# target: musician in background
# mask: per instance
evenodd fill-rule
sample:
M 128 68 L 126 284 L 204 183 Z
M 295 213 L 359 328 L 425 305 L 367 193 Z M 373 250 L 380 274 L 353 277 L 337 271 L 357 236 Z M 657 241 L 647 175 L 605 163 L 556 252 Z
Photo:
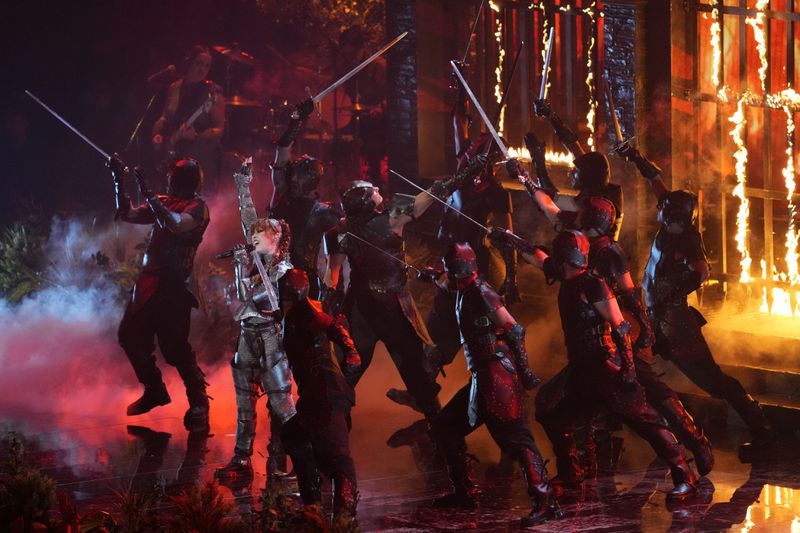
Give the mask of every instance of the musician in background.
M 213 61 L 210 49 L 203 45 L 195 45 L 188 53 L 186 59 L 186 69 L 183 77 L 169 86 L 162 115 L 154 124 L 152 141 L 156 152 L 156 157 L 163 163 L 168 163 L 181 158 L 191 157 L 199 161 L 205 171 L 206 181 L 212 189 L 218 181 L 220 163 L 221 141 L 225 126 L 225 102 L 221 87 L 207 78 Z M 197 114 L 193 123 L 190 119 Z

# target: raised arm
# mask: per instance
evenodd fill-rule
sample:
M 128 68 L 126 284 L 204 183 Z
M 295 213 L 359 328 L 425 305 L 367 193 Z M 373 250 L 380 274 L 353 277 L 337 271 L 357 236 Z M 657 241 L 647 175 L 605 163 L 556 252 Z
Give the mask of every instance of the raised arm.
M 556 113 L 552 110 L 548 100 L 533 100 L 534 113 L 538 116 L 547 118 L 564 147 L 575 157 L 583 154 L 584 150 L 581 145 L 575 132 L 568 128 Z
M 616 149 L 617 154 L 626 160 L 634 163 L 642 176 L 649 182 L 654 193 L 659 201 L 670 191 L 669 187 L 664 183 L 661 169 L 654 163 L 641 154 L 638 150 L 628 143 L 624 143 Z
M 287 166 L 291 163 L 292 155 L 291 149 L 306 119 L 314 111 L 314 104 L 311 99 L 307 99 L 296 105 L 290 117 L 289 123 L 281 136 L 276 143 L 276 151 L 275 158 L 272 168 L 272 172 L 273 192 L 269 207 L 270 213 L 284 196 L 286 192 L 286 174 Z
M 253 202 L 250 190 L 250 184 L 252 180 L 252 159 L 248 157 L 243 164 L 239 172 L 234 173 L 234 180 L 236 184 L 240 217 L 243 232 L 247 243 L 251 244 L 252 236 L 250 230 L 253 224 L 258 218 L 258 214 Z

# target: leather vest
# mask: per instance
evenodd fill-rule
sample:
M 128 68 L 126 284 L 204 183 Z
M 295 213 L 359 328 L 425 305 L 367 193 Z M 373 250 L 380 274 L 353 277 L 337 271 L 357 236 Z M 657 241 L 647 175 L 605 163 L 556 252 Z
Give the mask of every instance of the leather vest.
M 387 292 L 400 292 L 406 284 L 407 279 L 405 267 L 405 248 L 403 238 L 395 233 L 389 225 L 389 212 L 375 212 L 367 218 L 347 220 L 345 226 L 348 231 L 371 244 L 371 246 L 346 234 L 341 234 L 341 245 L 349 260 L 351 268 L 351 285 L 352 289 Z
M 614 296 L 600 279 L 587 272 L 577 277 L 561 282 L 558 298 L 560 316 L 569 358 L 571 360 L 587 351 L 609 348 L 613 352 L 613 344 L 610 324 L 599 313 L 591 302 L 600 301 Z M 599 293 L 603 290 L 607 291 L 605 295 Z
M 202 199 L 197 196 L 191 199 L 185 199 L 168 196 L 160 196 L 161 200 L 169 210 L 179 213 L 191 212 L 195 216 L 203 217 L 198 226 L 187 232 L 181 233 L 176 233 L 166 228 L 160 227 L 158 223 L 153 226 L 143 260 L 143 271 L 165 275 L 176 275 L 184 280 L 191 274 L 197 249 L 202 241 L 203 235 L 209 223 L 208 212 Z
M 468 369 L 473 371 L 492 361 L 502 358 L 508 351 L 508 347 L 498 336 L 497 327 L 492 320 L 490 315 L 497 309 L 502 306 L 502 301 L 495 291 L 478 277 L 474 282 L 463 291 L 459 291 L 456 301 L 456 314 L 458 321 Z

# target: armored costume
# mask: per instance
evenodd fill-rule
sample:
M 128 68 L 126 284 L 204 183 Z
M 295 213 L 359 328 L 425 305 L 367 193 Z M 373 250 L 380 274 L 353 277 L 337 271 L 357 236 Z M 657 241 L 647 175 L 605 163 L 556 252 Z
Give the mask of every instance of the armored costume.
M 346 216 L 337 228 L 327 235 L 329 253 L 345 253 L 351 266 L 350 282 L 343 308 L 357 349 L 362 358 L 361 368 L 348 377 L 348 381 L 354 388 L 371 363 L 376 343 L 380 340 L 384 342 L 408 390 L 423 413 L 429 418 L 439 411 L 437 395 L 440 388 L 433 376 L 429 376 L 423 368 L 425 357 L 423 346 L 431 341 L 407 286 L 406 270 L 403 265 L 405 254 L 404 239 L 389 226 L 390 211 L 377 211 L 374 206 L 366 206 L 361 210 L 349 204 L 349 197 L 360 193 L 354 190 L 344 196 Z
M 329 202 L 320 202 L 316 197 L 316 190 L 324 170 L 322 162 L 305 154 L 292 161 L 290 149 L 299 132 L 304 121 L 313 110 L 313 103 L 308 99 L 297 106 L 284 133 L 277 142 L 277 151 L 276 162 L 273 166 L 272 178 L 274 190 L 270 208 L 270 215 L 287 221 L 292 233 L 292 242 L 290 248 L 291 261 L 294 266 L 305 271 L 310 281 L 310 298 L 319 300 L 321 288 L 317 265 L 320 246 L 325 233 L 337 225 L 342 215 Z
M 713 467 L 714 460 L 710 445 L 702 429 L 697 426 L 677 395 L 658 375 L 653 368 L 652 344 L 654 339 L 648 314 L 643 301 L 640 289 L 625 290 L 616 283 L 619 278 L 629 272 L 628 264 L 620 245 L 607 234 L 611 231 L 614 218 L 612 205 L 602 197 L 588 198 L 581 216 L 581 225 L 584 231 L 595 229 L 591 233 L 601 235 L 590 239 L 589 267 L 603 279 L 615 295 L 623 312 L 627 318 L 637 325 L 638 337 L 634 342 L 635 364 L 637 379 L 644 389 L 648 403 L 666 419 L 671 429 L 685 446 L 690 449 L 695 457 L 697 468 L 701 475 L 707 475 Z
M 332 480 L 334 496 L 334 514 L 347 510 L 351 517 L 355 517 L 357 498 L 355 469 L 349 449 L 350 410 L 355 403 L 355 393 L 345 378 L 331 349 L 331 341 L 344 351 L 343 365 L 345 372 L 350 373 L 360 366 L 360 357 L 347 330 L 341 323 L 322 311 L 321 302 L 309 299 L 309 283 L 304 270 L 292 269 L 281 279 L 281 301 L 289 302 L 284 324 L 285 332 L 284 345 L 298 389 L 297 415 L 284 426 L 283 439 L 296 471 L 301 495 L 305 504 L 322 503 L 317 468 Z
M 456 285 L 458 292 L 456 312 L 468 368 L 472 375 L 470 382 L 457 393 L 432 422 L 431 435 L 446 459 L 454 493 L 442 500 L 442 504 L 471 505 L 476 490 L 472 477 L 464 437 L 485 422 L 492 437 L 504 453 L 518 461 L 522 469 L 533 505 L 531 513 L 524 521 L 524 525 L 531 525 L 562 516 L 552 493 L 545 466 L 525 417 L 523 406 L 523 388 L 532 389 L 540 382 L 530 369 L 524 343 L 524 328 L 511 320 L 501 326 L 497 326 L 497 314 L 504 306 L 499 296 L 488 284 L 478 277 L 476 256 L 468 244 L 453 244 L 445 259 L 450 282 Z
M 278 296 L 278 281 L 291 267 L 287 257 L 290 240 L 290 232 L 286 223 L 272 219 L 258 219 L 248 187 L 252 178 L 249 165 L 245 164 L 241 172 L 234 175 L 238 191 L 241 220 L 247 243 L 252 243 L 254 233 L 269 231 L 281 234 L 275 254 L 266 265 L 257 250 L 248 255 L 242 247 L 234 255 L 237 296 L 242 305 L 235 316 L 241 327 L 235 355 L 231 363 L 237 406 L 237 428 L 234 455 L 227 466 L 216 471 L 219 476 L 226 476 L 252 472 L 251 459 L 256 428 L 256 403 L 262 392 L 268 396 L 268 405 L 271 421 L 271 437 L 269 445 L 268 474 L 285 469 L 285 455 L 279 435 L 282 425 L 296 414 L 296 410 L 291 391 L 291 375 L 287 358 L 282 345 L 281 319 Z
M 615 327 L 599 312 L 597 306 L 615 297 L 603 279 L 588 270 L 589 243 L 584 235 L 574 230 L 560 232 L 553 244 L 553 255 L 544 260 L 543 269 L 547 278 L 561 280 L 558 300 L 568 359 L 568 365 L 540 389 L 536 399 L 536 416 L 545 429 L 556 453 L 559 475 L 568 479 L 575 472 L 580 472 L 575 436 L 576 429 L 586 424 L 603 407 L 620 418 L 651 445 L 660 458 L 670 466 L 675 489 L 669 494 L 669 498 L 682 498 L 694 492 L 695 476 L 688 466 L 677 441 L 661 417 L 647 402 L 644 389 L 636 380 L 633 351 L 629 337 L 630 323 L 623 321 Z M 574 277 L 565 277 L 565 265 L 571 266 L 575 271 Z
M 143 261 L 143 266 L 133 290 L 118 331 L 119 341 L 145 390 L 143 396 L 128 407 L 127 415 L 144 414 L 157 406 L 169 403 L 170 399 L 156 363 L 154 352 L 156 338 L 166 362 L 176 367 L 185 385 L 190 408 L 183 419 L 188 430 L 207 430 L 209 405 L 204 374 L 197 364 L 195 353 L 188 341 L 191 309 L 198 306 L 198 300 L 188 288 L 192 280 L 193 264 L 196 252 L 210 219 L 206 202 L 196 193 L 202 185 L 202 169 L 196 161 L 183 159 L 177 162 L 170 171 L 168 196 L 154 195 L 148 188 L 141 175 L 137 174 L 141 190 L 147 200 L 143 205 L 133 208 L 123 188 L 122 178 L 126 170 L 123 162 L 115 156 L 109 161 L 115 180 L 117 200 L 117 217 L 133 224 L 153 224 Z

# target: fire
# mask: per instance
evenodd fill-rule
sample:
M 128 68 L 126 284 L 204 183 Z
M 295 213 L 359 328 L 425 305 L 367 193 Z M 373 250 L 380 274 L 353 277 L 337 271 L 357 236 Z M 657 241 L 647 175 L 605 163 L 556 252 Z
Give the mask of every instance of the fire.
M 768 67 L 766 35 L 764 28 L 764 23 L 766 19 L 765 11 L 769 4 L 769 0 L 757 0 L 756 5 L 756 9 L 760 12 L 754 17 L 747 17 L 745 22 L 753 28 L 755 39 L 760 61 L 759 74 L 759 78 L 761 83 L 762 91 L 766 94 L 766 74 Z
M 712 82 L 715 88 L 720 88 L 720 75 L 722 54 L 721 51 L 721 26 L 719 18 L 718 0 L 711 0 L 710 4 L 712 7 L 711 16 L 712 20 L 711 27 L 711 41 L 713 65 L 712 70 Z
M 574 159 L 571 153 L 567 152 L 559 152 L 547 150 L 545 153 L 545 159 L 547 163 L 556 166 L 571 166 Z M 526 147 L 514 148 L 516 147 L 508 147 L 509 156 L 512 158 L 516 158 L 522 161 L 530 161 L 531 157 L 530 153 Z
M 745 283 L 751 281 L 750 268 L 752 261 L 749 253 L 747 240 L 749 212 L 749 201 L 745 193 L 746 177 L 746 165 L 748 153 L 744 140 L 744 129 L 746 125 L 743 108 L 744 102 L 741 98 L 737 104 L 737 110 L 728 120 L 735 125 L 730 133 L 737 147 L 735 155 L 734 153 L 737 184 L 733 191 L 733 195 L 739 199 L 740 203 L 736 219 L 736 233 L 735 238 L 738 250 L 741 256 L 740 264 L 742 269 L 740 276 L 740 282 Z
M 787 135 L 788 145 L 786 150 L 787 162 L 782 171 L 787 191 L 787 198 L 789 206 L 789 222 L 786 237 L 786 255 L 787 275 L 791 284 L 796 286 L 800 281 L 800 274 L 798 271 L 798 242 L 799 236 L 797 230 L 795 219 L 797 212 L 797 207 L 794 201 L 794 193 L 796 185 L 795 178 L 795 172 L 793 155 L 794 139 L 794 132 L 795 128 L 793 112 L 788 106 L 784 106 L 784 110 L 787 116 Z
M 494 89 L 494 95 L 498 104 L 502 101 L 502 85 L 503 63 L 506 53 L 503 47 L 503 22 L 499 15 L 495 20 L 495 31 L 494 35 L 498 48 L 498 63 L 495 72 L 495 77 L 496 83 Z M 505 109 L 501 109 L 498 123 L 497 131 L 501 134 L 503 134 Z M 490 0 L 489 5 L 492 10 L 500 15 L 500 7 L 494 1 Z
M 587 76 L 585 82 L 588 88 L 589 102 L 589 109 L 586 117 L 589 134 L 587 141 L 587 145 L 590 150 L 593 149 L 595 128 L 594 123 L 597 105 L 597 101 L 594 97 L 595 92 L 594 87 L 593 59 L 592 57 L 596 39 L 593 30 L 590 30 L 590 38 L 586 53 L 587 59 L 586 68 L 587 66 Z M 593 1 L 588 7 L 582 10 L 588 17 L 590 28 L 594 28 L 596 2 Z

